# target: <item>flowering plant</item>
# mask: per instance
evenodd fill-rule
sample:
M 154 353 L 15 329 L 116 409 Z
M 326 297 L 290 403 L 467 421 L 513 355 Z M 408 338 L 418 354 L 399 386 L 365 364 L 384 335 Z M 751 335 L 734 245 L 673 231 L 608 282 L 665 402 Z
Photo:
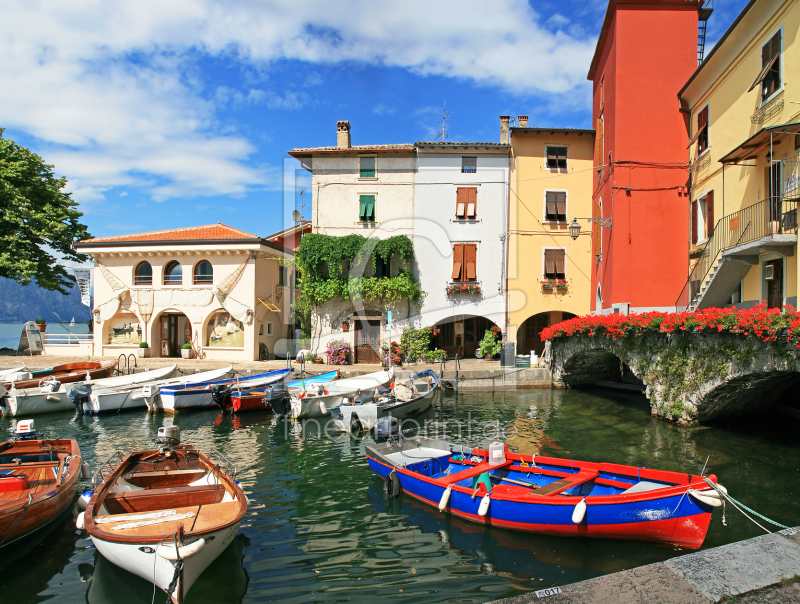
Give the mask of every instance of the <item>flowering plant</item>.
M 568 285 L 566 279 L 542 279 L 540 282 L 544 289 L 567 289 Z
M 449 296 L 463 294 L 480 294 L 482 290 L 479 285 L 467 283 L 452 283 L 447 285 L 446 290 L 446 294 Z
M 800 347 L 800 313 L 791 306 L 769 309 L 763 301 L 750 309 L 742 310 L 734 308 L 710 308 L 692 312 L 671 313 L 653 312 L 634 314 L 587 315 L 563 321 L 542 330 L 540 337 L 544 341 L 563 336 L 586 335 L 592 337 L 600 335 L 616 338 L 630 336 L 636 337 L 644 333 L 694 333 L 727 331 L 753 336 L 764 342 L 786 341 Z
M 391 344 L 391 353 L 389 345 L 385 344 L 382 344 L 382 360 L 388 363 L 391 354 L 391 362 L 393 365 L 401 365 L 406 351 L 405 346 L 394 341 Z
M 347 365 L 351 350 L 350 344 L 343 340 L 336 340 L 328 343 L 326 347 L 327 364 L 338 365 Z
M 447 356 L 446 350 L 438 349 L 434 349 L 425 352 L 423 357 L 426 362 L 438 362 L 446 360 Z
M 498 327 L 494 326 L 491 328 L 486 330 L 485 334 L 480 343 L 479 353 L 481 357 L 489 356 L 493 357 L 500 352 L 501 348 L 500 337 L 501 331 Z

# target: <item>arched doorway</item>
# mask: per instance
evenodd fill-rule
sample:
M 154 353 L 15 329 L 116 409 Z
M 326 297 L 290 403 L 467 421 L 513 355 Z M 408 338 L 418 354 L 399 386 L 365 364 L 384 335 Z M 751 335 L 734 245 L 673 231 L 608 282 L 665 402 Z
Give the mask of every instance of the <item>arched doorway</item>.
M 542 354 L 545 345 L 540 336 L 542 330 L 561 321 L 573 318 L 577 315 L 568 312 L 550 311 L 538 313 L 528 318 L 520 327 L 518 331 L 517 342 L 517 350 L 520 355 L 528 354 L 533 351 L 538 355 Z
M 480 343 L 488 329 L 497 325 L 491 320 L 481 316 L 463 315 L 459 315 L 438 321 L 436 325 L 439 329 L 439 335 L 433 338 L 432 345 L 446 351 L 449 355 L 458 354 L 460 358 L 470 358 L 475 357 Z
M 181 357 L 181 350 L 184 344 L 191 343 L 193 335 L 192 324 L 186 315 L 177 311 L 164 311 L 153 323 L 153 341 L 150 346 L 156 351 L 156 355 L 162 357 Z

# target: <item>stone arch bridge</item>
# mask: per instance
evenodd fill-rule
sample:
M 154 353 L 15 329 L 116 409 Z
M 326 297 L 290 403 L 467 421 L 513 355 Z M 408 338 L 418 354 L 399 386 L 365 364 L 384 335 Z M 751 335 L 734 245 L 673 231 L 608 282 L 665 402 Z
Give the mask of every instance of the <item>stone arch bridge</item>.
M 580 336 L 560 337 L 547 344 L 544 360 L 549 363 L 553 383 L 557 388 L 591 384 L 599 381 L 638 384 L 645 390 L 653 415 L 682 424 L 694 424 L 730 415 L 757 412 L 782 400 L 791 399 L 789 410 L 794 415 L 800 414 L 800 396 L 793 396 L 800 388 L 800 369 L 797 362 L 799 352 L 794 345 L 776 342 L 767 344 L 745 334 L 709 333 L 673 334 L 648 333 L 621 338 Z

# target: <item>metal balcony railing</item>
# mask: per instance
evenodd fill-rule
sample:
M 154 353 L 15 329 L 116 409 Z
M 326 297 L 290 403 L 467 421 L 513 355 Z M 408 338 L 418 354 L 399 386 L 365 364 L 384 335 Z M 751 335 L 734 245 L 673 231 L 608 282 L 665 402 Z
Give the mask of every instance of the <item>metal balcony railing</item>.
M 780 197 L 767 198 L 720 219 L 716 224 L 711 237 L 705 245 L 684 286 L 675 304 L 677 310 L 693 309 L 703 286 L 709 278 L 712 269 L 718 262 L 723 251 L 773 235 L 786 234 L 796 234 L 798 230 L 797 208 L 800 198 L 785 199 Z

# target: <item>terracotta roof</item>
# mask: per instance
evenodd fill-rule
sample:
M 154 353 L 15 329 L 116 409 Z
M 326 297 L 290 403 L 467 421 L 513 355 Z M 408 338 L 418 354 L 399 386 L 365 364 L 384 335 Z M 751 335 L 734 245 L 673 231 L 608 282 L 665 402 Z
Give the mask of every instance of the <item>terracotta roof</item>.
M 291 155 L 299 154 L 320 153 L 363 152 L 378 151 L 413 151 L 415 147 L 411 144 L 386 144 L 382 145 L 357 145 L 344 148 L 343 147 L 333 146 L 310 148 L 295 148 L 288 152 Z
M 586 129 L 566 127 L 545 127 L 529 126 L 527 127 L 511 127 L 510 129 L 516 132 L 524 132 L 528 131 L 539 132 L 551 132 L 587 134 L 595 134 L 595 129 Z
M 496 142 L 466 142 L 444 141 L 446 142 L 438 141 L 420 141 L 415 143 L 415 146 L 420 147 L 481 147 L 504 148 L 510 147 L 510 145 Z
M 239 239 L 248 240 L 260 239 L 257 235 L 247 233 L 229 226 L 218 223 L 217 224 L 168 230 L 90 239 L 79 242 L 82 243 L 116 243 L 158 241 L 177 241 L 222 240 L 228 240 Z

